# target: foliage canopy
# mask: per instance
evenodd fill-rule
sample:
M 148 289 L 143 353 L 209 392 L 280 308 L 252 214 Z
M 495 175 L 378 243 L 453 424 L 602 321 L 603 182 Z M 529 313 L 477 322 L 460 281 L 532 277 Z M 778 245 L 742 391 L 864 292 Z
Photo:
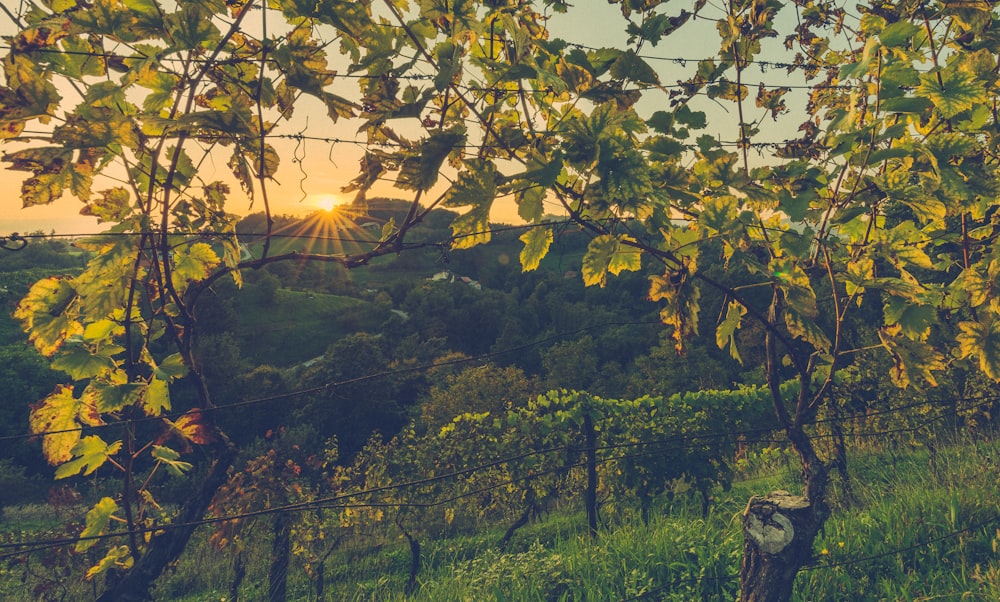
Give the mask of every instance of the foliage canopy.
M 79 276 L 41 279 L 16 310 L 34 344 L 69 379 L 32 410 L 31 424 L 59 478 L 115 466 L 124 477 L 121 501 L 103 501 L 87 516 L 87 532 L 100 532 L 118 512 L 130 532 L 128 546 L 112 547 L 88 575 L 116 568 L 130 576 L 114 587 L 146 589 L 186 538 L 183 529 L 149 537 L 138 535 L 161 521 L 142 471 L 186 471 L 180 457 L 195 445 L 206 449 L 215 464 L 181 516 L 200 518 L 222 480 L 235 451 L 205 413 L 215 407 L 192 349 L 199 334 L 193 309 L 201 292 L 224 274 L 240 282 L 240 270 L 296 257 L 360 267 L 376 256 L 405 250 L 407 232 L 437 205 L 456 209 L 452 247 L 463 248 L 490 241 L 489 216 L 497 200 L 512 197 L 528 226 L 520 259 L 525 270 L 535 269 L 552 244 L 551 204 L 593 236 L 580 267 L 588 286 L 651 262 L 661 266 L 648 291 L 682 351 L 685 339 L 705 327 L 738 359 L 737 333 L 751 320 L 763 327 L 775 412 L 803 460 L 808 494 L 822 518 L 827 462 L 818 456 L 802 427 L 823 405 L 837 373 L 861 348 L 879 345 L 892 360 L 891 378 L 900 386 L 933 387 L 945 370 L 974 370 L 1000 380 L 1000 304 L 997 300 L 997 95 L 1000 16 L 987 0 L 872 2 L 849 10 L 832 1 L 732 0 L 721 5 L 622 0 L 624 47 L 585 48 L 551 37 L 546 23 L 553 13 L 575 10 L 562 2 L 460 1 L 118 0 L 39 0 L 15 16 L 0 88 L 0 136 L 10 145 L 2 159 L 24 176 L 21 194 L 24 206 L 52 203 L 68 193 L 110 229 L 82 243 L 95 255 Z M 351 209 L 362 214 L 372 188 L 387 179 L 412 196 L 412 209 L 360 252 L 348 255 L 270 254 L 244 261 L 227 202 L 237 190 L 269 208 L 268 190 L 280 167 L 283 130 L 306 95 L 322 104 L 330 123 L 349 122 L 366 148 L 356 178 L 343 189 L 356 194 Z M 693 58 L 684 78 L 670 84 L 647 55 L 706 21 L 714 25 L 718 44 L 711 56 Z M 795 94 L 805 95 L 800 138 L 760 140 L 769 120 L 787 119 Z M 714 323 L 700 315 L 700 290 L 711 286 L 727 296 L 727 310 Z M 750 74 L 778 66 L 801 80 L 801 88 L 752 82 Z M 870 333 L 851 332 L 849 319 L 869 303 L 882 310 Z M 216 157 L 232 174 L 215 182 L 202 179 L 203 167 Z M 722 124 L 706 114 L 706 98 L 735 117 Z M 176 399 L 173 392 L 180 381 L 195 381 L 192 399 Z M 722 262 L 728 278 L 711 278 L 704 267 Z M 799 383 L 789 399 L 777 386 L 790 377 Z M 157 418 L 161 431 L 151 435 L 137 424 Z

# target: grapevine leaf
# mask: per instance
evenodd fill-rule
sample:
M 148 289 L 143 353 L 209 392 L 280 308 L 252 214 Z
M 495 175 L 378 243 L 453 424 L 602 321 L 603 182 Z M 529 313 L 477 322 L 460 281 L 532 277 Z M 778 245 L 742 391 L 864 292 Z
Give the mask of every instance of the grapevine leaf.
M 220 263 L 220 259 L 211 246 L 205 243 L 196 243 L 190 246 L 176 249 L 173 255 L 174 266 L 172 274 L 174 286 L 180 288 L 189 281 L 196 281 L 204 279 L 210 274 L 210 270 Z
M 830 341 L 816 320 L 817 314 L 815 295 L 811 289 L 797 287 L 786 291 L 786 297 L 787 305 L 784 312 L 785 323 L 791 334 L 808 342 L 817 349 L 823 351 L 828 351 L 830 347 Z
M 479 244 L 489 242 L 491 235 L 489 228 L 489 213 L 497 192 L 497 174 L 495 164 L 490 161 L 476 159 L 466 162 L 466 169 L 459 173 L 457 179 L 444 195 L 443 204 L 448 207 L 472 206 L 467 212 L 454 220 L 452 227 L 454 237 L 453 248 L 459 249 L 472 247 Z
M 151 456 L 166 467 L 169 473 L 175 476 L 182 476 L 192 468 L 192 464 L 178 460 L 180 459 L 180 453 L 170 448 L 158 445 L 154 445 L 152 449 Z
M 518 210 L 518 215 L 527 222 L 533 223 L 540 219 L 544 214 L 544 208 L 543 204 L 547 192 L 546 188 L 540 185 L 529 185 L 516 192 L 516 199 Z
M 111 383 L 92 381 L 86 388 L 83 395 L 84 399 L 102 413 L 116 412 L 139 401 L 142 390 L 142 386 L 136 383 L 123 382 L 125 376 L 119 376 Z
M 32 407 L 29 417 L 29 425 L 32 433 L 43 435 L 42 448 L 46 460 L 52 465 L 61 464 L 72 459 L 72 450 L 80 439 L 80 425 L 97 425 L 102 423 L 100 415 L 92 404 L 84 400 L 74 397 L 72 387 L 65 385 L 58 385 L 53 392 L 43 400 Z
M 161 414 L 165 411 L 169 411 L 171 407 L 169 388 L 167 381 L 157 378 L 153 378 L 145 390 L 142 405 L 146 414 L 150 416 L 157 416 Z
M 642 256 L 640 250 L 632 246 L 619 243 L 618 247 L 611 257 L 608 267 L 608 271 L 617 276 L 624 271 L 637 271 L 641 269 L 641 260 Z
M 655 70 L 632 50 L 628 50 L 620 55 L 611 65 L 610 70 L 611 76 L 616 79 L 629 80 L 642 84 L 660 84 L 659 78 Z
M 449 154 L 459 145 L 465 141 L 465 134 L 457 131 L 444 131 L 434 133 L 404 159 L 401 167 L 397 184 L 400 188 L 417 191 L 425 191 L 429 189 L 436 183 L 441 166 Z
M 934 105 L 929 99 L 921 97 L 915 97 L 902 96 L 887 99 L 882 103 L 882 107 L 886 112 L 893 113 L 903 113 L 922 114 L 930 110 Z
M 728 343 L 731 356 L 742 365 L 742 361 L 736 345 L 735 333 L 739 330 L 742 317 L 747 313 L 746 308 L 737 302 L 731 301 L 728 306 L 725 319 L 718 327 L 716 331 L 716 341 L 719 348 L 724 349 Z
M 19 121 L 37 117 L 42 123 L 47 123 L 56 110 L 62 98 L 54 84 L 46 79 L 44 71 L 26 54 L 12 53 L 5 58 L 3 66 L 5 75 L 7 76 L 8 88 L 11 92 L 10 98 L 2 98 L 3 111 L 0 111 L 7 118 L 15 117 Z
M 182 5 L 181 10 L 167 15 L 164 20 L 167 37 L 174 50 L 193 50 L 202 47 L 209 47 L 219 41 L 221 35 L 207 7 L 192 3 Z
M 884 310 L 886 325 L 899 325 L 902 334 L 912 339 L 924 340 L 930 333 L 930 328 L 937 320 L 937 314 L 933 306 L 914 303 L 908 300 L 897 297 L 890 297 L 885 301 Z
M 179 78 L 172 74 L 149 68 L 140 71 L 137 84 L 148 90 L 144 93 L 143 104 L 143 109 L 147 112 L 154 114 L 167 107 L 173 102 L 175 94 L 175 87 L 179 83 Z
M 943 370 L 945 366 L 944 359 L 941 354 L 925 341 L 913 340 L 901 335 L 901 328 L 897 325 L 879 329 L 879 334 L 882 344 L 890 353 L 893 363 L 893 367 L 890 371 L 890 377 L 897 386 L 904 388 L 911 386 L 918 390 L 922 388 L 922 383 L 926 382 L 931 387 L 938 386 L 933 372 Z
M 74 380 L 81 380 L 101 375 L 115 368 L 115 363 L 111 358 L 99 353 L 94 353 L 78 344 L 63 349 L 51 362 L 51 368 L 65 372 Z
M 98 539 L 85 539 L 88 538 L 94 538 L 104 534 L 108 528 L 112 516 L 119 508 L 114 499 L 110 497 L 104 497 L 92 508 L 87 512 L 85 523 L 85 527 L 80 534 L 80 539 L 77 543 L 75 549 L 78 553 L 83 552 L 90 548 L 97 543 Z
M 180 353 L 174 353 L 161 360 L 154 370 L 154 372 L 159 379 L 170 382 L 187 374 L 187 368 L 183 362 L 183 358 Z
M 675 342 L 675 348 L 679 354 L 684 351 L 684 340 L 698 332 L 698 320 L 700 291 L 685 271 L 675 272 L 668 271 L 662 276 L 652 276 L 649 297 L 653 301 L 664 301 L 665 305 L 660 312 L 660 318 L 663 323 L 673 327 L 672 337 Z
M 905 46 L 913 36 L 922 29 L 911 21 L 902 20 L 885 27 L 879 35 L 879 39 L 884 47 L 894 47 Z
M 519 238 L 525 245 L 520 254 L 520 261 L 522 266 L 522 270 L 526 272 L 535 270 L 539 267 L 541 260 L 545 257 L 554 238 L 551 228 L 536 228 L 530 229 L 520 236 Z
M 986 92 L 982 82 L 972 74 L 952 69 L 946 69 L 920 75 L 920 84 L 915 91 L 916 95 L 930 100 L 943 117 L 949 119 L 979 103 L 986 102 Z
M 1000 381 L 1000 320 L 991 317 L 978 322 L 966 321 L 959 323 L 960 332 L 956 338 L 959 345 L 958 351 L 961 358 L 978 357 L 980 370 L 987 376 L 995 381 Z
M 196 409 L 188 412 L 179 417 L 174 421 L 165 418 L 163 419 L 169 430 L 167 434 L 161 437 L 159 442 L 162 443 L 165 439 L 171 435 L 175 435 L 179 437 L 184 441 L 200 445 L 205 445 L 214 442 L 216 438 L 210 427 L 203 418 L 200 411 Z
M 453 234 L 452 249 L 464 249 L 473 247 L 490 241 L 491 237 L 488 220 L 488 214 L 478 209 L 474 209 L 465 214 L 458 217 L 451 224 Z
M 844 280 L 846 293 L 850 296 L 857 295 L 857 304 L 860 306 L 865 287 L 868 286 L 874 277 L 874 261 L 870 258 L 864 257 L 848 264 Z
M 59 466 L 55 472 L 55 479 L 60 479 L 82 473 L 84 477 L 90 475 L 106 462 L 108 458 L 118 452 L 122 444 L 119 440 L 109 445 L 97 436 L 89 436 L 83 438 L 74 445 L 72 452 L 74 459 Z
M 606 284 L 608 271 L 616 275 L 626 270 L 633 271 L 640 269 L 641 265 L 641 254 L 639 250 L 627 245 L 623 245 L 614 235 L 602 235 L 593 239 L 589 244 L 582 263 L 582 276 L 586 286 L 598 285 L 603 288 Z
M 451 84 L 456 73 L 460 72 L 461 61 L 459 56 L 460 48 L 450 41 L 444 41 L 435 48 L 434 53 L 437 59 L 438 67 L 438 71 L 434 78 L 434 84 L 436 89 L 440 92 L 444 90 Z
M 122 545 L 110 549 L 104 557 L 95 565 L 86 572 L 85 577 L 88 581 L 104 573 L 113 568 L 127 569 L 132 567 L 134 561 L 129 550 L 128 546 Z
M 723 234 L 739 228 L 741 223 L 737 220 L 738 204 L 737 198 L 727 195 L 707 198 L 697 223 L 712 234 L 716 233 Z
M 83 333 L 83 326 L 65 311 L 76 298 L 76 292 L 65 278 L 51 277 L 37 281 L 18 305 L 13 315 L 22 322 L 24 328 L 29 334 L 29 340 L 42 355 L 50 357 L 61 347 L 67 337 Z
M 119 187 L 97 192 L 100 196 L 90 200 L 80 214 L 97 217 L 99 222 L 111 222 L 116 223 L 122 221 L 128 214 L 130 210 L 130 193 L 124 188 Z

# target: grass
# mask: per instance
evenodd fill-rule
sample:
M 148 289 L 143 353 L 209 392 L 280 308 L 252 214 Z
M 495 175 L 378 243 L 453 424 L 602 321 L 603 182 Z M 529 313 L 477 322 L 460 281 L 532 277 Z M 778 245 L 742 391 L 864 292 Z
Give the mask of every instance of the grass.
M 331 555 L 325 566 L 326 600 L 360 601 L 462 602 L 472 600 L 678 600 L 735 600 L 742 541 L 739 519 L 749 496 L 778 488 L 796 490 L 796 470 L 783 454 L 768 454 L 741 465 L 741 477 L 728 492 L 718 490 L 709 516 L 701 518 L 697 499 L 660 500 L 647 525 L 628 504 L 604 504 L 602 535 L 594 542 L 586 535 L 586 521 L 578 505 L 568 503 L 518 531 L 505 553 L 496 547 L 507 525 L 453 525 L 447 538 L 423 537 L 419 588 L 411 595 L 403 594 L 410 559 L 406 542 L 389 519 L 375 526 L 373 534 L 348 540 Z M 936 475 L 925 448 L 856 452 L 851 467 L 856 500 L 849 504 L 842 500 L 840 486 L 833 485 L 833 514 L 815 545 L 815 566 L 799 573 L 794 600 L 1000 600 L 1000 485 L 994 460 L 1000 452 L 1000 441 L 969 439 L 938 449 Z M 198 533 L 178 565 L 157 584 L 156 599 L 184 601 L 227 600 L 234 548 L 218 551 L 207 544 L 207 530 Z M 240 593 L 245 600 L 265 599 L 270 547 L 267 520 L 242 541 L 248 572 Z M 9 511 L 0 529 L 22 533 L 51 528 L 54 516 L 39 508 Z M 289 577 L 289 600 L 315 600 L 314 590 L 301 560 L 293 556 Z M 16 572 L 5 571 L 0 588 L 3 592 Z
M 242 350 L 258 363 L 276 363 L 280 366 L 290 366 L 323 354 L 330 342 L 353 332 L 375 329 L 386 317 L 367 301 L 345 296 L 278 289 L 272 303 L 249 303 L 239 306 L 238 316 L 239 324 L 235 330 Z

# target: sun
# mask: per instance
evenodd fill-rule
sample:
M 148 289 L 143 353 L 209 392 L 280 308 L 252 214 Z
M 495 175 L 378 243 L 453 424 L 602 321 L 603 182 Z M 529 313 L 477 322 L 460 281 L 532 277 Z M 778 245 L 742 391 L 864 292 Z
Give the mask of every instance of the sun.
M 313 206 L 327 212 L 331 212 L 338 206 L 344 204 L 344 200 L 336 194 L 328 193 L 323 193 L 319 194 L 312 194 L 307 197 L 307 201 Z

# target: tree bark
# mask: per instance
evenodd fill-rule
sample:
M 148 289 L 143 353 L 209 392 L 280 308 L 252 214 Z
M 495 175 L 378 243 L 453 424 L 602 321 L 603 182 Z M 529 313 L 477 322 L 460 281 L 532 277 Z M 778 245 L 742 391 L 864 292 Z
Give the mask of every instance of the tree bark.
M 240 597 L 239 594 L 240 588 L 245 578 L 246 572 L 246 565 L 243 556 L 242 550 L 237 550 L 234 560 L 233 567 L 234 575 L 230 587 L 229 593 L 231 602 L 239 602 Z
M 151 599 L 149 591 L 164 569 L 180 557 L 193 533 L 198 527 L 217 491 L 228 480 L 228 471 L 236 456 L 236 449 L 227 441 L 222 446 L 200 487 L 182 507 L 173 524 L 177 526 L 152 537 L 146 553 L 135 561 L 134 566 L 102 593 L 96 602 L 144 602 Z
M 499 550 L 502 552 L 506 551 L 507 546 L 515 533 L 518 529 L 528 524 L 533 509 L 531 505 L 528 505 L 516 521 L 509 526 L 499 544 Z
M 743 514 L 744 552 L 740 573 L 741 591 L 741 602 L 787 602 L 791 597 L 795 579 L 800 568 L 811 560 L 813 542 L 824 521 L 824 513 L 818 513 L 807 498 L 790 494 L 786 491 L 775 491 L 764 497 L 753 496 Z
M 406 529 L 399 525 L 403 534 L 407 540 L 409 545 L 411 556 L 411 564 L 408 579 L 404 589 L 406 594 L 409 595 L 416 591 L 417 585 L 417 577 L 421 564 L 421 547 L 418 539 L 409 533 Z

